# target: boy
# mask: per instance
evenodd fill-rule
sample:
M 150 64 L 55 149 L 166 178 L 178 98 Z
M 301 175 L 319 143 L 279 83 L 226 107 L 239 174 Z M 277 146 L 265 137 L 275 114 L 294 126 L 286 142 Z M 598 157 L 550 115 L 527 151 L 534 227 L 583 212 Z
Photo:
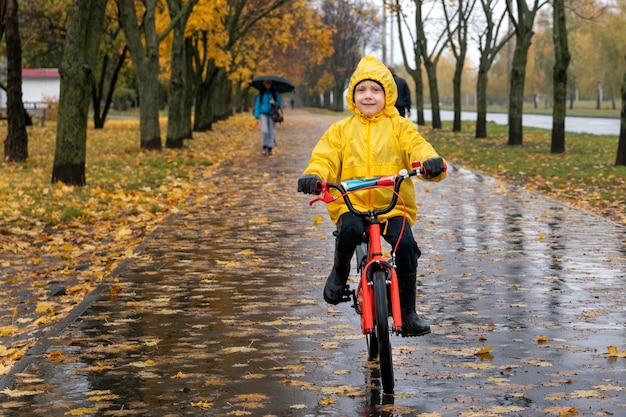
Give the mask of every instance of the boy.
M 359 63 L 350 80 L 347 93 L 347 104 L 353 115 L 330 126 L 312 151 L 312 155 L 302 177 L 298 181 L 298 191 L 309 194 L 317 193 L 317 183 L 323 180 L 334 182 L 398 173 L 402 168 L 411 169 L 412 161 L 420 161 L 425 171 L 424 178 L 438 181 L 445 177 L 445 162 L 416 130 L 411 121 L 402 117 L 394 106 L 397 98 L 397 87 L 389 69 L 374 57 L 366 56 Z M 403 325 L 403 336 L 420 336 L 430 333 L 430 324 L 415 313 L 417 259 L 421 254 L 410 227 L 415 223 L 417 210 L 412 181 L 404 181 L 399 192 L 406 205 L 407 222 L 403 222 L 404 208 L 399 206 L 381 218 L 384 238 L 394 247 L 401 234 L 396 257 Z M 340 302 L 350 270 L 350 262 L 357 245 L 361 243 L 365 226 L 364 220 L 350 213 L 341 198 L 326 206 L 330 216 L 337 226 L 333 268 L 326 282 L 323 295 L 326 302 L 334 305 Z M 362 211 L 369 207 L 385 207 L 389 200 L 389 193 L 384 190 L 372 190 L 352 195 L 354 206 Z

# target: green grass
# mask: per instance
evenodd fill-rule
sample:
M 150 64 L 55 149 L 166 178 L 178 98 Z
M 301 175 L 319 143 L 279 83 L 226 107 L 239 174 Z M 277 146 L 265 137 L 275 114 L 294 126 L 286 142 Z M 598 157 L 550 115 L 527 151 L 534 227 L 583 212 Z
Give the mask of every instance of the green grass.
M 524 186 L 532 190 L 608 216 L 617 221 L 625 221 L 624 208 L 626 204 L 626 166 L 614 166 L 619 138 L 614 136 L 567 133 L 565 142 L 566 152 L 562 154 L 550 154 L 551 134 L 549 130 L 533 128 L 524 128 L 523 144 L 519 146 L 508 146 L 508 127 L 492 123 L 488 123 L 488 138 L 478 139 L 474 138 L 475 124 L 470 122 L 462 123 L 462 133 L 455 133 L 451 131 L 452 122 L 443 122 L 443 129 L 434 130 L 427 126 L 422 126 L 418 129 L 431 142 L 438 152 L 451 162 L 486 174 L 507 182 Z

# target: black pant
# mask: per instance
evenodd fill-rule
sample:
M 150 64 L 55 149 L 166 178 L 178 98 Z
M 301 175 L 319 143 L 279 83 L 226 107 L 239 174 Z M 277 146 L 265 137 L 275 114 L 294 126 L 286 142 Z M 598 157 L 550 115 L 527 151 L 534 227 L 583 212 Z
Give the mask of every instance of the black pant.
M 415 240 L 408 221 L 404 222 L 404 229 L 402 228 L 403 222 L 403 217 L 395 217 L 388 219 L 387 224 L 381 224 L 381 231 L 385 240 L 394 248 L 401 233 L 402 235 L 396 254 L 397 274 L 408 274 L 416 272 L 418 264 L 418 258 L 422 255 Z M 340 218 L 337 230 L 336 250 L 345 253 L 353 253 L 358 245 L 362 243 L 362 239 L 365 229 L 365 220 L 350 213 L 345 213 Z
M 406 106 L 396 106 L 399 112 L 402 117 L 405 117 L 406 113 Z

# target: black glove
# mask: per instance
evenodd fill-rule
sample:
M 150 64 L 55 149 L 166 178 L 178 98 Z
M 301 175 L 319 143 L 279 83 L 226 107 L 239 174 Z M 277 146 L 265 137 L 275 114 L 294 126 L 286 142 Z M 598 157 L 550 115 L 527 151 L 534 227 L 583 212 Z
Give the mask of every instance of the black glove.
M 307 194 L 320 194 L 317 184 L 322 182 L 321 178 L 315 174 L 307 174 L 298 179 L 298 191 Z
M 435 158 L 430 158 L 424 161 L 422 165 L 423 169 L 424 169 L 423 176 L 426 179 L 431 179 L 436 177 L 440 175 L 445 172 L 446 168 L 443 158 L 439 157 L 433 157 Z

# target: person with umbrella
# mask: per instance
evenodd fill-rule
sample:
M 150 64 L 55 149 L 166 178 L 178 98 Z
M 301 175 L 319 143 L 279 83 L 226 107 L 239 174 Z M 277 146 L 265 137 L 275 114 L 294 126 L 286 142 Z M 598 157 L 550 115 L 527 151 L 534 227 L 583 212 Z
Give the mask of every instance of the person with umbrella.
M 271 116 L 273 110 L 277 111 L 282 108 L 282 102 L 280 93 L 289 92 L 294 90 L 294 85 L 287 80 L 281 77 L 273 75 L 259 76 L 252 81 L 251 86 L 259 90 L 259 94 L 256 96 L 253 114 L 256 119 L 260 120 L 262 133 L 263 155 L 272 155 L 272 151 L 275 146 L 275 126 L 276 122 Z
M 262 133 L 263 155 L 272 155 L 272 151 L 275 144 L 275 122 L 270 116 L 273 106 L 280 108 L 282 107 L 282 103 L 280 95 L 272 85 L 272 81 L 268 79 L 263 82 L 263 86 L 255 100 L 255 105 L 253 114 L 256 119 L 260 121 Z

